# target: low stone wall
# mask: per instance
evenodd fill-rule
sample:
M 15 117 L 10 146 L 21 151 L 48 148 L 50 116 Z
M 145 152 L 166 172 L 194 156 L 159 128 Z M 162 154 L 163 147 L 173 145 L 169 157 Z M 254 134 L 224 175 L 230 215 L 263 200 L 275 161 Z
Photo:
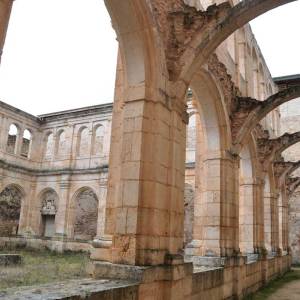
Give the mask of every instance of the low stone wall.
M 172 265 L 164 265 L 152 267 L 143 267 L 119 265 L 102 262 L 91 262 L 88 269 L 88 273 L 92 274 L 96 279 L 82 284 L 78 282 L 79 289 L 73 287 L 71 282 L 64 284 L 59 288 L 60 284 L 52 284 L 38 287 L 40 298 L 31 298 L 34 299 L 52 299 L 53 295 L 58 297 L 54 299 L 101 299 L 144 299 L 188 300 L 205 299 L 213 300 L 234 299 L 242 299 L 246 296 L 255 292 L 266 284 L 271 280 L 282 275 L 291 268 L 291 257 L 287 255 L 258 260 L 246 264 L 246 257 L 240 257 L 224 258 L 224 266 L 219 268 L 198 267 L 193 270 L 192 263 L 182 263 L 174 261 Z M 19 299 L 12 297 L 17 293 L 28 296 L 37 294 L 32 287 L 30 288 L 23 288 L 6 295 L 6 299 Z
M 39 250 L 47 249 L 52 251 L 59 252 L 69 251 L 76 252 L 90 252 L 93 248 L 91 244 L 87 242 L 69 241 L 64 240 L 64 241 L 60 240 L 48 239 L 33 238 L 13 237 L 0 237 L 0 248 L 9 248 L 13 249 L 20 248 L 25 248 Z

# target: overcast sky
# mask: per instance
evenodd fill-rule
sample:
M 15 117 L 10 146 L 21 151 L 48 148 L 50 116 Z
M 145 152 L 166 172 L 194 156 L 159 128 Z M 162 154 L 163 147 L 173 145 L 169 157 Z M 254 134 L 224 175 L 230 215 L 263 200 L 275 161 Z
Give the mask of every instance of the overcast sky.
M 0 70 L 0 96 L 1 100 L 35 115 L 50 112 L 96 104 L 111 102 L 113 98 L 117 44 L 115 34 L 111 26 L 110 19 L 106 11 L 103 0 L 19 0 L 15 1 Z M 300 43 L 299 39 L 300 19 L 300 1 L 296 2 L 271 11 L 252 22 L 254 32 L 273 76 L 277 76 L 300 73 Z

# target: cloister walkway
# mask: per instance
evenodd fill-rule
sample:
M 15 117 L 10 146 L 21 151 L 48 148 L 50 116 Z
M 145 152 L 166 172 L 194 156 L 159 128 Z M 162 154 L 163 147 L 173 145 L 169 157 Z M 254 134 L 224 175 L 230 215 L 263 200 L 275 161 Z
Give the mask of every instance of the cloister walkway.
M 287 273 L 283 278 L 271 283 L 268 287 L 257 293 L 254 297 L 249 299 L 256 300 L 260 300 L 264 299 L 269 300 L 300 300 L 300 267 L 296 267 L 298 268 L 293 268 L 292 272 Z

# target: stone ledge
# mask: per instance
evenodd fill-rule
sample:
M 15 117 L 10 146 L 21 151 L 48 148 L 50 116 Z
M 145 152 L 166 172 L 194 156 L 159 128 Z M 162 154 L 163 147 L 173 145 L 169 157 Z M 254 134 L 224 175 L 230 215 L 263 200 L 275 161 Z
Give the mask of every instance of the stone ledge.
M 83 279 L 79 280 L 72 280 L 64 282 L 28 287 L 11 288 L 4 291 L 0 292 L 0 299 L 11 300 L 27 299 L 34 300 L 49 300 L 55 299 L 59 300 L 66 299 L 100 299 L 107 300 L 116 299 L 135 300 L 138 296 L 138 285 L 136 282 L 115 280 L 102 280 Z
M 102 278 L 119 279 L 126 280 L 124 279 L 135 281 L 141 283 L 147 283 L 157 281 L 169 281 L 178 280 L 190 275 L 193 273 L 193 267 L 192 263 L 186 263 L 175 265 L 144 266 L 134 266 L 128 265 L 114 264 L 106 262 L 98 261 L 94 261 L 89 263 L 87 267 L 87 273 L 98 279 Z

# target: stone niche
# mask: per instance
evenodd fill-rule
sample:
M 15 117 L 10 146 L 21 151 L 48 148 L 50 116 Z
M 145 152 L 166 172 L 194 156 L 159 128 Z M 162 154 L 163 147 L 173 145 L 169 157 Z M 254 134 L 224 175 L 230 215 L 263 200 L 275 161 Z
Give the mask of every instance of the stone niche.
M 55 218 L 57 210 L 57 202 L 58 198 L 56 193 L 55 192 L 50 190 L 45 193 L 44 192 L 42 203 L 41 213 L 42 217 L 43 231 L 43 236 L 46 237 L 50 237 L 54 236 L 55 232 Z
M 74 228 L 74 239 L 85 240 L 92 240 L 96 236 L 97 226 L 98 204 L 98 200 L 96 195 L 90 188 L 79 193 L 75 200 L 76 204 L 76 214 Z

